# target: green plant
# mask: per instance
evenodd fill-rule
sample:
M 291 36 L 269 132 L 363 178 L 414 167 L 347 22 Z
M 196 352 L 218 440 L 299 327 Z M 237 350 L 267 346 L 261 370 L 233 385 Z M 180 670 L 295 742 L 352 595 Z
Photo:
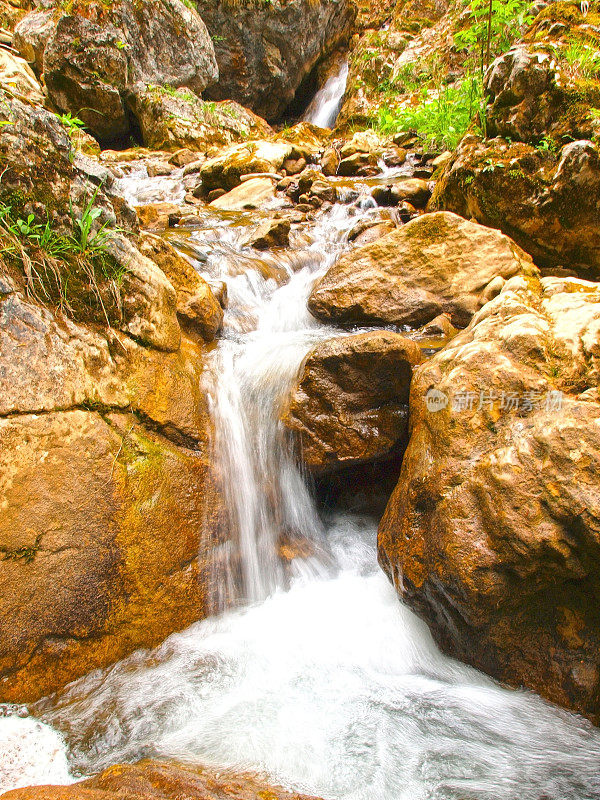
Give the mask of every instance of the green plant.
M 415 129 L 429 146 L 454 149 L 470 125 L 475 114 L 479 112 L 480 124 L 484 128 L 484 102 L 481 83 L 477 77 L 469 77 L 455 85 L 443 86 L 434 95 L 424 87 L 422 91 L 420 101 L 417 106 L 392 110 L 386 106 L 382 106 L 379 111 L 378 126 L 383 133 L 393 134 L 402 130 Z
M 116 47 L 120 50 L 124 50 L 127 49 L 128 45 L 127 43 L 121 40 L 117 40 L 115 43 Z
M 528 0 L 470 0 L 467 4 L 469 15 L 469 25 L 454 34 L 454 43 L 458 49 L 466 50 L 473 68 L 477 68 L 482 76 L 489 65 L 492 58 L 507 50 L 518 36 L 522 28 L 533 21 L 533 16 L 529 12 L 531 4 Z
M 64 126 L 71 137 L 73 137 L 76 133 L 85 128 L 85 123 L 77 117 L 75 117 L 70 113 L 56 115 L 63 126 Z
M 546 136 L 537 144 L 536 149 L 541 152 L 554 153 L 558 152 L 559 146 L 555 140 L 547 136 Z
M 573 72 L 578 73 L 585 78 L 595 78 L 600 76 L 600 51 L 586 44 L 576 41 L 571 41 L 563 51 L 563 55 Z

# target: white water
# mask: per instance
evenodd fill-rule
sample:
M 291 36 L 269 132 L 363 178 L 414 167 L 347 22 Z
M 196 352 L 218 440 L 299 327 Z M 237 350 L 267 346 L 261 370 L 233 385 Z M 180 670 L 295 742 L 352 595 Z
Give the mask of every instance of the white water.
M 15 767 L 0 750 L 5 787 L 49 780 L 67 782 L 63 758 L 68 754 L 73 775 L 89 774 L 119 761 L 155 757 L 264 771 L 283 784 L 333 800 L 592 800 L 600 797 L 600 730 L 528 693 L 503 689 L 479 673 L 439 654 L 424 624 L 403 607 L 376 564 L 374 522 L 346 515 L 321 520 L 277 423 L 277 407 L 310 345 L 336 332 L 317 324 L 306 311 L 306 299 L 315 277 L 347 246 L 345 234 L 360 215 L 374 213 L 359 207 L 337 207 L 321 217 L 310 232 L 296 234 L 291 252 L 261 255 L 239 248 L 251 217 L 207 213 L 204 228 L 180 243 L 210 279 L 227 281 L 230 300 L 223 339 L 215 351 L 208 384 L 216 426 L 215 457 L 224 474 L 224 486 L 243 560 L 239 580 L 232 546 L 231 568 L 222 575 L 223 601 L 251 602 L 172 635 L 154 652 L 141 651 L 106 671 L 97 671 L 31 710 L 66 738 L 63 750 L 51 728 L 38 728 L 33 720 L 19 720 L 22 761 L 37 753 L 34 769 Z M 277 557 L 281 534 L 298 543 L 302 556 L 285 562 Z M 0 720 L 0 736 L 5 734 L 15 718 Z
M 346 87 L 349 69 L 348 60 L 343 60 L 340 64 L 338 72 L 330 76 L 322 87 L 316 93 L 303 116 L 304 120 L 324 128 L 333 128 L 341 108 L 342 100 Z

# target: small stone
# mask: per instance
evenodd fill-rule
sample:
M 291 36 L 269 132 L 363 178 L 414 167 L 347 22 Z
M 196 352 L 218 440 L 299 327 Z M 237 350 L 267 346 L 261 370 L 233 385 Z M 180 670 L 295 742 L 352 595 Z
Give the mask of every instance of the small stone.
M 225 190 L 221 188 L 217 188 L 209 192 L 207 199 L 209 203 L 214 201 L 226 194 Z
M 168 163 L 164 162 L 152 162 L 147 165 L 148 176 L 152 178 L 157 177 L 170 175 L 173 171 L 174 167 Z

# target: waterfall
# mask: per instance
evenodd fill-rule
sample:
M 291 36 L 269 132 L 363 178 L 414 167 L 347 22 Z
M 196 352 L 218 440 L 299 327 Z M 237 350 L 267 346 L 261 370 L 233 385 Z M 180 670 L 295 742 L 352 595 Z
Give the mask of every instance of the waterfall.
M 278 408 L 304 356 L 317 341 L 344 333 L 317 323 L 306 310 L 306 300 L 315 279 L 349 246 L 347 234 L 360 218 L 376 213 L 364 200 L 323 211 L 311 225 L 293 233 L 290 249 L 259 254 L 243 244 L 249 229 L 261 221 L 261 212 L 233 215 L 204 210 L 201 228 L 171 238 L 210 281 L 226 281 L 229 300 L 222 337 L 212 353 L 205 377 L 214 423 L 214 457 L 221 476 L 230 517 L 231 547 L 220 581 L 223 587 L 222 612 L 173 635 L 153 651 L 138 651 L 114 666 L 91 673 L 30 709 L 47 728 L 29 718 L 39 738 L 24 725 L 23 746 L 38 756 L 32 780 L 70 780 L 64 769 L 66 753 L 72 776 L 89 774 L 119 762 L 155 757 L 266 773 L 276 782 L 331 800 L 598 800 L 600 796 L 600 731 L 587 722 L 526 692 L 505 689 L 480 673 L 441 654 L 423 623 L 401 603 L 376 562 L 376 522 L 347 513 L 321 517 L 278 423 Z M 2 754 L 3 728 L 0 724 L 0 789 L 19 784 Z M 284 557 L 282 539 L 292 553 Z
M 333 128 L 340 110 L 349 72 L 349 65 L 346 58 L 340 64 L 337 72 L 329 76 L 323 86 L 318 90 L 303 116 L 304 120 L 324 128 Z

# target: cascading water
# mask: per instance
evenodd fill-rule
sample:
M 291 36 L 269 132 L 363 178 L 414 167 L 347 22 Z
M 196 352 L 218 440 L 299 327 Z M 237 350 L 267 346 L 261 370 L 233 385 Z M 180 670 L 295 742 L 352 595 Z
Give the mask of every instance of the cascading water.
M 289 251 L 260 255 L 240 245 L 257 215 L 219 215 L 207 210 L 202 229 L 173 238 L 211 280 L 225 280 L 230 295 L 223 337 L 214 352 L 206 379 L 215 423 L 215 457 L 221 471 L 237 547 L 232 548 L 230 575 L 221 575 L 226 600 L 247 601 L 172 636 L 153 652 L 139 651 L 110 669 L 94 672 L 31 710 L 50 728 L 30 719 L 7 718 L 13 728 L 0 728 L 0 788 L 32 782 L 67 781 L 65 751 L 72 776 L 92 773 L 119 761 L 153 757 L 263 771 L 280 783 L 333 800 L 594 800 L 600 797 L 600 730 L 526 692 L 503 689 L 478 672 L 441 655 L 424 625 L 402 605 L 376 564 L 374 521 L 346 514 L 321 519 L 277 423 L 278 406 L 303 357 L 314 343 L 337 333 L 316 323 L 306 311 L 306 297 L 315 278 L 347 245 L 347 232 L 360 217 L 375 213 L 361 202 L 323 212 L 311 231 L 297 232 Z M 14 759 L 28 765 L 21 778 L 1 750 L 17 726 L 23 743 Z M 280 558 L 282 540 L 291 542 L 289 558 Z M 65 736 L 63 748 L 55 730 Z
M 317 92 L 305 112 L 303 118 L 304 120 L 324 128 L 333 128 L 340 110 L 349 72 L 349 65 L 347 59 L 340 62 L 337 72 L 329 76 L 325 83 Z

